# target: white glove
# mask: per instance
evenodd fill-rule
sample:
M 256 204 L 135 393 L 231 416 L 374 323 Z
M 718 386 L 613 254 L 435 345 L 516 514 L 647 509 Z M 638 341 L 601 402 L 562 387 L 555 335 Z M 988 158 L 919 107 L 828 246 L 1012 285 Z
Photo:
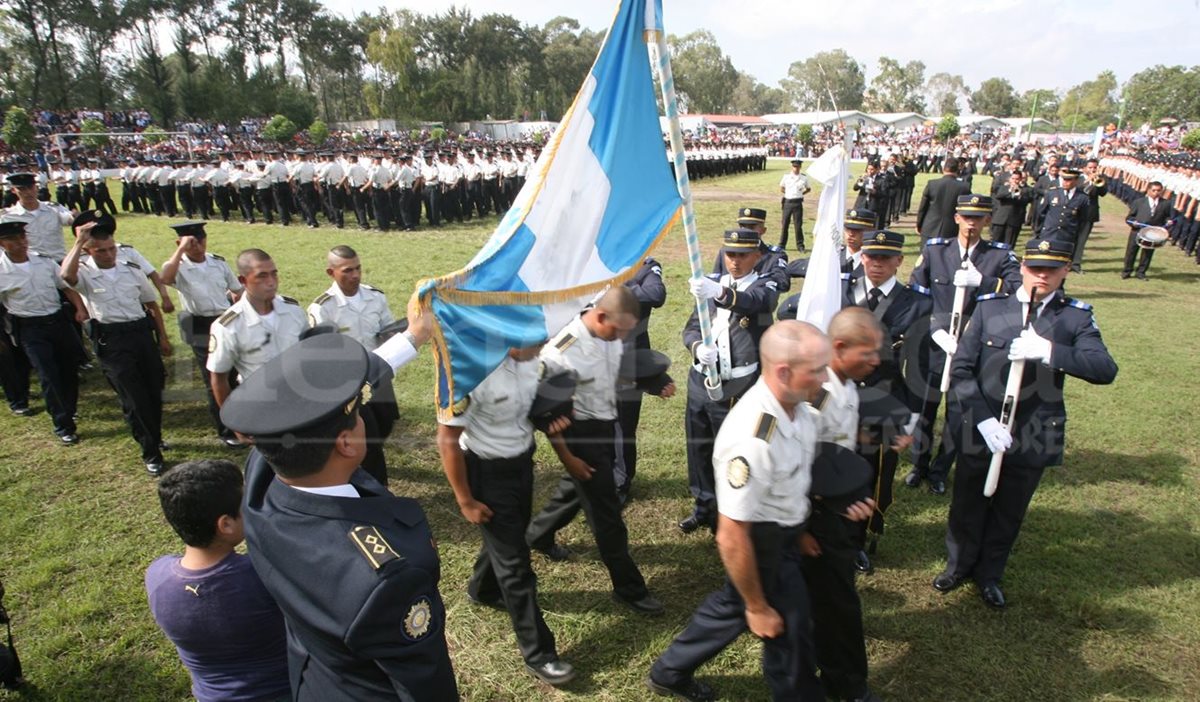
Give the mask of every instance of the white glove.
M 992 416 L 977 424 L 977 428 L 984 439 L 989 450 L 993 453 L 997 453 L 1005 451 L 1012 446 L 1013 440 L 1010 432 L 1001 424 L 999 420 Z
M 701 300 L 708 300 L 720 297 L 724 291 L 724 287 L 718 283 L 706 277 L 689 279 L 689 287 L 692 295 Z
M 953 356 L 957 350 L 958 342 L 951 336 L 947 330 L 939 329 L 932 332 L 931 337 L 932 341 L 945 351 L 949 355 Z
M 917 425 L 920 419 L 920 413 L 912 413 L 910 416 L 910 421 L 904 426 L 903 433 L 910 436 L 914 434 Z
M 1031 329 L 1026 329 L 1015 339 L 1011 343 L 1008 357 L 1010 361 L 1023 360 L 1037 361 L 1048 364 L 1051 356 L 1052 346 L 1050 340 L 1040 336 Z
M 714 346 L 701 344 L 696 347 L 695 355 L 698 363 L 705 366 L 716 364 L 718 357 L 718 349 Z
M 975 267 L 973 264 L 969 263 L 967 267 L 956 272 L 953 279 L 953 284 L 957 287 L 978 287 L 981 285 L 983 276 Z

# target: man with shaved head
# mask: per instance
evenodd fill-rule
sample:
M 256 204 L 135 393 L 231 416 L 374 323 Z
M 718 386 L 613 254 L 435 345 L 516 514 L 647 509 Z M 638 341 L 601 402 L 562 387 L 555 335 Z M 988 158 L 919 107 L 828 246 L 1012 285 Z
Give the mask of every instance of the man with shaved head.
M 800 538 L 810 511 L 809 492 L 818 432 L 817 413 L 809 404 L 820 390 L 832 352 L 829 340 L 814 325 L 787 319 L 768 328 L 760 342 L 761 376 L 728 414 L 716 438 L 713 457 L 718 509 L 717 546 L 728 576 L 723 588 L 706 597 L 683 632 L 653 664 L 646 684 L 657 693 L 691 701 L 714 700 L 713 689 L 693 677 L 695 669 L 718 654 L 747 629 L 764 641 L 762 668 L 774 700 L 824 700 L 824 692 L 815 674 L 816 662 L 810 631 L 808 592 L 801 571 Z M 870 516 L 869 502 L 854 502 L 845 515 L 858 521 Z

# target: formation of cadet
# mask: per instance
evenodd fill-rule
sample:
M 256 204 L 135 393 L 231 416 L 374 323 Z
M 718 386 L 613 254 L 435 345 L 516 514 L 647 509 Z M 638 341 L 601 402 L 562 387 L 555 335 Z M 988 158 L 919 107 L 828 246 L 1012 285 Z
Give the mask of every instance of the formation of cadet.
M 1101 175 L 1106 178 L 1110 191 L 1130 208 L 1125 220 L 1130 228 L 1122 277 L 1127 278 L 1134 274 L 1135 256 L 1141 251 L 1137 264 L 1137 277 L 1144 280 L 1155 249 L 1167 242 L 1139 241 L 1139 233 L 1148 225 L 1167 229 L 1169 241 L 1200 263 L 1200 160 L 1189 154 L 1178 154 L 1168 156 L 1114 156 L 1100 160 Z
M 685 161 L 689 178 L 697 180 L 765 170 L 768 156 L 768 148 L 748 143 L 722 143 L 686 142 L 685 147 Z M 665 142 L 666 159 L 674 171 L 674 154 L 669 142 Z

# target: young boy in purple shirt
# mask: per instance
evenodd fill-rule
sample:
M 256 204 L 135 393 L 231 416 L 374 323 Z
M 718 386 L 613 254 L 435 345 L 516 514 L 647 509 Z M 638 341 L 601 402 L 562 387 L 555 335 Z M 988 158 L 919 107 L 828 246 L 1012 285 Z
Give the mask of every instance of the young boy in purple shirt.
M 186 544 L 183 555 L 161 556 L 150 565 L 144 578 L 153 618 L 175 646 L 191 677 L 193 694 L 199 702 L 233 701 L 244 702 L 273 702 L 290 698 L 284 622 L 280 610 L 255 573 L 249 558 L 234 551 L 244 538 L 241 511 L 243 480 L 240 470 L 227 460 L 206 460 L 182 463 L 163 475 L 158 486 L 160 502 L 168 522 Z

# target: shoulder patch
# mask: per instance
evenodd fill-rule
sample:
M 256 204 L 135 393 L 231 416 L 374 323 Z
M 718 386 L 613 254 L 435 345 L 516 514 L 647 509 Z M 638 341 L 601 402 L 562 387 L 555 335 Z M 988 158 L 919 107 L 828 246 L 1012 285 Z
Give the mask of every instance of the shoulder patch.
M 224 257 L 217 254 L 209 254 L 214 260 L 222 261 L 226 261 Z
M 383 291 L 373 286 L 363 283 L 365 284 L 361 284 L 361 287 L 371 291 L 373 291 L 384 295 Z
M 1067 298 L 1066 302 L 1069 306 L 1077 308 L 1086 311 L 1092 311 L 1093 307 L 1091 304 L 1084 302 L 1071 298 Z
M 280 296 L 283 302 L 293 305 L 299 306 L 300 304 L 296 299 L 286 296 Z
M 854 276 L 850 273 L 842 273 L 840 276 L 841 280 L 846 281 L 850 281 L 852 282 L 856 280 Z
M 749 482 L 750 474 L 750 467 L 745 458 L 739 456 L 732 459 L 727 466 L 726 475 L 729 485 L 735 489 L 739 489 L 745 486 Z
M 399 559 L 404 560 L 395 552 L 375 526 L 355 526 L 348 534 L 349 537 L 368 561 L 374 570 L 378 570 L 388 562 Z
M 240 312 L 231 307 L 222 314 L 217 320 L 218 323 L 224 326 L 228 326 L 231 322 L 239 316 Z
M 928 288 L 915 283 L 911 283 L 909 287 L 915 292 L 927 296 L 932 296 L 932 291 Z
M 775 417 L 768 413 L 761 413 L 758 420 L 755 431 L 755 438 L 763 441 L 769 443 L 774 433 L 777 421 Z
M 142 270 L 140 265 L 131 261 L 126 261 L 125 264 L 138 270 Z
M 950 239 L 946 238 L 938 237 L 932 237 L 926 241 L 926 246 L 943 245 L 950 243 Z
M 333 297 L 328 292 L 320 294 L 316 299 L 315 297 L 313 304 L 320 305 L 324 304 Z
M 991 293 L 980 295 L 976 297 L 976 301 L 979 302 L 990 300 L 999 299 L 1004 299 L 1010 296 L 1008 293 L 1000 293 L 994 292 Z
M 576 342 L 576 337 L 572 334 L 568 333 L 563 335 L 554 343 L 554 346 L 558 351 L 563 352 Z
M 1007 243 L 1003 242 L 993 241 L 989 242 L 991 248 L 1003 250 L 1011 250 L 1011 247 Z
M 117 247 L 123 249 L 128 249 L 133 248 L 130 244 L 121 243 L 117 245 Z
M 431 601 L 427 596 L 421 596 L 412 603 L 405 617 L 403 628 L 403 635 L 411 641 L 415 642 L 421 640 L 431 631 L 433 622 L 433 614 Z

